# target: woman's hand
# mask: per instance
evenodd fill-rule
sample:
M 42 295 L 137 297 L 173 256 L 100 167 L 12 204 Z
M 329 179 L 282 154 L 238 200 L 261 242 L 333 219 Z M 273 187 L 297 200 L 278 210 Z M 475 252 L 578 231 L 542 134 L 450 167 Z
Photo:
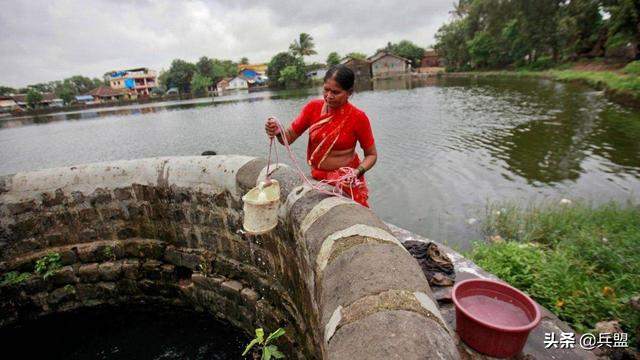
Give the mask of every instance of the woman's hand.
M 280 133 L 280 129 L 275 119 L 276 118 L 269 117 L 266 122 L 265 125 L 265 131 L 269 138 L 272 138 Z

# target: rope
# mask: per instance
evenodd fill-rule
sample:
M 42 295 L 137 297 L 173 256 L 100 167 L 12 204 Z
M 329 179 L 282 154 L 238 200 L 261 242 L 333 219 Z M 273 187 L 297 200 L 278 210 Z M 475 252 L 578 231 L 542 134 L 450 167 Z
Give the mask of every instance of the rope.
M 294 166 L 296 171 L 303 181 L 316 191 L 329 195 L 342 197 L 348 199 L 348 197 L 344 196 L 340 185 L 348 185 L 351 191 L 351 197 L 350 199 L 355 201 L 353 195 L 353 188 L 359 187 L 363 182 L 357 178 L 356 169 L 349 167 L 342 167 L 338 169 L 343 174 L 335 180 L 321 180 L 314 184 L 309 180 L 301 169 L 288 141 L 284 127 L 282 125 L 278 119 L 274 117 L 269 117 L 276 122 L 286 150 Z M 271 157 L 275 136 L 270 140 L 266 180 L 270 180 L 270 174 L 269 170 L 271 162 Z M 332 191 L 327 191 L 320 186 L 324 184 L 332 186 Z M 277 148 L 275 146 L 276 164 L 279 162 Z

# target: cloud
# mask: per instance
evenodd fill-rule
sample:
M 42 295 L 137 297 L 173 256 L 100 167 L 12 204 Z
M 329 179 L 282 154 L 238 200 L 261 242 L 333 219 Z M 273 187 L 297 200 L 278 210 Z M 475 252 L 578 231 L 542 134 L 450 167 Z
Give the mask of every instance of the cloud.
M 227 1 L 175 1 L 167 0 L 145 1 L 101 0 L 3 1 L 0 6 L 3 10 L 0 14 L 0 85 L 17 86 L 60 79 L 77 74 L 93 77 L 100 77 L 109 70 L 131 67 L 144 66 L 158 70 L 168 67 L 172 59 L 179 58 L 192 61 L 204 56 L 237 60 L 246 55 L 252 62 L 265 62 L 278 52 L 287 50 L 290 43 L 301 32 L 307 32 L 314 37 L 318 54 L 306 60 L 323 62 L 329 52 L 338 51 L 341 55 L 355 50 L 370 54 L 390 41 L 409 39 L 422 46 L 431 45 L 437 28 L 448 19 L 451 0 L 435 0 L 381 1 L 377 2 L 355 1 L 339 5 L 334 2 L 320 1 L 269 0 L 258 2 L 245 0 Z

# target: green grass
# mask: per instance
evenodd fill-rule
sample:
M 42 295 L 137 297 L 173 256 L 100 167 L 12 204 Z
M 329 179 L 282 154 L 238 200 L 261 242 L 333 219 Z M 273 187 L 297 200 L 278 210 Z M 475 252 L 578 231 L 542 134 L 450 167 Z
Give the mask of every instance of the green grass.
M 636 61 L 634 61 L 626 65 L 622 70 L 622 72 L 628 75 L 631 75 L 640 76 L 640 60 Z
M 609 204 L 593 208 L 585 204 L 563 205 L 535 205 L 525 209 L 514 206 L 490 207 L 484 225 L 484 232 L 489 236 L 499 235 L 506 241 L 494 243 L 476 242 L 468 255 L 480 266 L 527 293 L 542 305 L 581 332 L 592 331 L 598 321 L 619 319 L 623 328 L 632 338 L 640 322 L 640 315 L 628 305 L 630 297 L 640 294 L 640 208 L 629 205 L 625 206 Z
M 640 91 L 640 77 L 636 75 L 630 75 L 609 71 L 588 71 L 566 70 L 549 70 L 548 73 L 555 79 L 563 81 L 571 81 L 575 80 L 584 81 L 590 85 L 600 88 L 604 87 L 615 90 L 622 91 L 629 91 L 639 95 Z

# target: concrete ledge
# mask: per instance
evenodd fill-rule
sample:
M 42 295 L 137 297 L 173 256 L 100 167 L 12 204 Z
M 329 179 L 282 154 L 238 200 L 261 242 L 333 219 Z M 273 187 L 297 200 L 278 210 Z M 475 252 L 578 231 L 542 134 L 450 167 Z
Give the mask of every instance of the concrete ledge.
M 431 358 L 458 359 L 454 339 L 448 331 L 421 269 L 381 220 L 370 210 L 350 201 L 312 191 L 290 167 L 280 165 L 270 175 L 282 184 L 280 222 L 272 232 L 251 237 L 242 231 L 242 196 L 266 175 L 266 160 L 242 156 L 198 156 L 142 159 L 83 165 L 16 174 L 0 178 L 0 276 L 12 271 L 29 273 L 29 279 L 0 287 L 0 326 L 52 313 L 107 303 L 127 303 L 151 301 L 192 307 L 209 312 L 252 334 L 256 326 L 271 331 L 283 326 L 287 333 L 280 345 L 290 359 L 418 359 Z M 59 253 L 61 269 L 46 279 L 34 273 L 35 262 L 51 252 Z

